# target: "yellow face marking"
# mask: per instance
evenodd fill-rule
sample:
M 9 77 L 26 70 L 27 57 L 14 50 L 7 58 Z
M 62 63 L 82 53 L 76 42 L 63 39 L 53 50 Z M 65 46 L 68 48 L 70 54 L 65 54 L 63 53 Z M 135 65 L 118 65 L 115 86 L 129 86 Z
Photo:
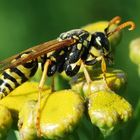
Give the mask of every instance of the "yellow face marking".
M 99 57 L 97 56 L 101 56 L 101 50 L 99 50 L 94 47 L 92 47 L 90 51 L 91 55 L 92 53 L 93 55 Z
M 80 50 L 81 50 L 82 46 L 82 44 L 78 43 L 77 45 L 77 49 Z

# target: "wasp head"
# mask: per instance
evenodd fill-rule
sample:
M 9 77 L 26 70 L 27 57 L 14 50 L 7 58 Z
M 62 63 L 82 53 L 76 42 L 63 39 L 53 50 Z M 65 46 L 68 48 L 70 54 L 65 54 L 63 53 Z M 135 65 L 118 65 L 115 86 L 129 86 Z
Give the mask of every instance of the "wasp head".
M 107 56 L 110 52 L 111 50 L 109 41 L 105 33 L 101 32 L 94 32 L 96 33 L 92 34 L 91 43 L 91 48 L 90 53 L 94 56 L 98 57 L 103 56 Z
M 110 57 L 111 49 L 110 44 L 108 38 L 114 34 L 116 32 L 120 31 L 124 28 L 128 26 L 130 26 L 129 30 L 133 30 L 135 27 L 135 23 L 131 21 L 128 21 L 120 25 L 117 24 L 119 24 L 121 20 L 122 19 L 118 16 L 117 16 L 113 18 L 109 23 L 107 27 L 108 28 L 105 28 L 104 32 L 96 32 L 92 34 L 91 42 L 90 47 L 91 45 L 90 54 L 91 54 L 96 57 L 100 59 L 101 57 L 108 58 Z M 112 31 L 109 30 L 110 26 L 112 26 L 114 24 L 118 25 L 114 30 Z

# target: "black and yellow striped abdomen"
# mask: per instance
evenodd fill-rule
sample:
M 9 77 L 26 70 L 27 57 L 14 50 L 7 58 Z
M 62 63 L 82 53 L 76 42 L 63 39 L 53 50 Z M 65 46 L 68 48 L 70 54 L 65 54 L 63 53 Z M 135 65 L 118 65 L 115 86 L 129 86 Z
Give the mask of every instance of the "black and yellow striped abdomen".
M 21 65 L 19 65 L 15 67 L 6 69 L 1 75 L 0 80 L 0 99 L 1 99 L 6 96 L 13 90 L 20 85 L 26 81 L 31 77 L 34 75 L 37 70 L 38 66 L 38 62 L 36 58 L 35 60 L 32 60 L 28 61 L 25 63 Z M 27 57 L 28 55 L 31 51 L 27 52 L 26 52 L 22 54 L 21 54 L 12 61 L 11 63 L 22 57 Z

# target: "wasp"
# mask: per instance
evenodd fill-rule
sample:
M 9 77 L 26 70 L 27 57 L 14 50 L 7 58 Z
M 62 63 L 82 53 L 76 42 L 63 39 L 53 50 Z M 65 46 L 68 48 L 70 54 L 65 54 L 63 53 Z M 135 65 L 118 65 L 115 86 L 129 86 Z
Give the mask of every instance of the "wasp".
M 66 75 L 71 77 L 77 74 L 81 66 L 84 71 L 85 77 L 87 82 L 90 83 L 91 79 L 85 66 L 87 65 L 92 66 L 99 62 L 101 63 L 101 69 L 103 73 L 103 78 L 106 82 L 105 72 L 106 74 L 106 61 L 108 62 L 110 60 L 111 48 L 108 38 L 113 34 L 118 31 L 119 31 L 128 26 L 130 26 L 129 30 L 134 30 L 135 26 L 134 22 L 128 21 L 120 25 L 119 24 L 121 20 L 120 16 L 116 16 L 110 21 L 108 25 L 104 30 L 104 32 L 97 32 L 91 33 L 87 31 L 81 29 L 77 29 L 71 30 L 67 32 L 62 33 L 57 39 L 44 43 L 28 49 L 1 62 L 0 63 L 0 70 L 1 74 L 0 81 L 0 100 L 7 95 L 13 90 L 33 76 L 36 72 L 38 67 L 38 63 L 40 62 L 42 66 L 43 73 L 39 85 L 39 97 L 38 102 L 40 102 L 40 93 L 45 81 L 46 77 L 52 76 L 57 72 L 61 73 L 61 72 L 65 71 Z M 112 31 L 109 31 L 110 26 L 117 23 L 117 27 Z

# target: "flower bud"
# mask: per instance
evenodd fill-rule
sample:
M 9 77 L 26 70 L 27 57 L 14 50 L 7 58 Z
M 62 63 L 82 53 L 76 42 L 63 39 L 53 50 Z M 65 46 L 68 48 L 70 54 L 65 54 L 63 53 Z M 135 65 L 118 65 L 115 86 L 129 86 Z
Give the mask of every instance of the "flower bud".
M 21 140 L 32 140 L 37 139 L 37 134 L 35 124 L 35 118 L 36 120 L 35 112 L 34 110 L 37 102 L 33 100 L 26 102 L 23 106 L 20 112 L 19 113 L 18 128 L 19 128 L 20 136 Z
M 72 89 L 77 92 L 87 97 L 88 95 L 93 93 L 97 91 L 104 90 L 108 89 L 107 88 L 105 81 L 103 80 L 103 76 L 101 70 L 99 69 L 95 69 L 97 70 L 88 71 L 91 79 L 92 79 L 91 83 L 89 84 L 86 82 L 84 73 L 81 73 L 73 78 L 70 82 L 71 86 Z M 125 85 L 126 81 L 126 76 L 124 72 L 122 70 L 108 69 L 108 71 L 106 73 L 106 78 L 108 86 L 108 87 L 114 91 L 119 91 L 117 90 L 123 89 L 121 88 Z
M 100 130 L 104 136 L 107 136 L 111 134 L 117 129 L 118 129 L 118 126 L 122 126 L 123 123 L 128 121 L 131 118 L 132 114 L 132 107 L 128 102 L 127 100 L 111 91 L 103 90 L 101 91 L 99 91 L 92 94 L 88 97 L 88 112 L 91 120 L 93 124 L 97 126 Z
M 58 138 L 62 138 L 68 133 L 69 133 L 74 130 L 75 127 L 78 123 L 83 114 L 84 107 L 82 97 L 70 90 L 63 90 L 61 91 L 55 92 L 51 94 L 44 100 L 44 106 L 42 112 L 41 110 L 41 114 L 40 125 L 42 134 L 45 138 L 54 139 Z
M 129 54 L 129 56 L 132 62 L 136 64 L 140 65 L 140 38 L 139 38 L 132 40 L 130 44 L 130 48 L 128 49 L 130 49 Z
M 10 112 L 7 108 L 1 105 L 0 106 L 0 140 L 6 139 L 4 138 L 7 136 L 8 132 L 10 129 L 12 125 L 13 120 Z

